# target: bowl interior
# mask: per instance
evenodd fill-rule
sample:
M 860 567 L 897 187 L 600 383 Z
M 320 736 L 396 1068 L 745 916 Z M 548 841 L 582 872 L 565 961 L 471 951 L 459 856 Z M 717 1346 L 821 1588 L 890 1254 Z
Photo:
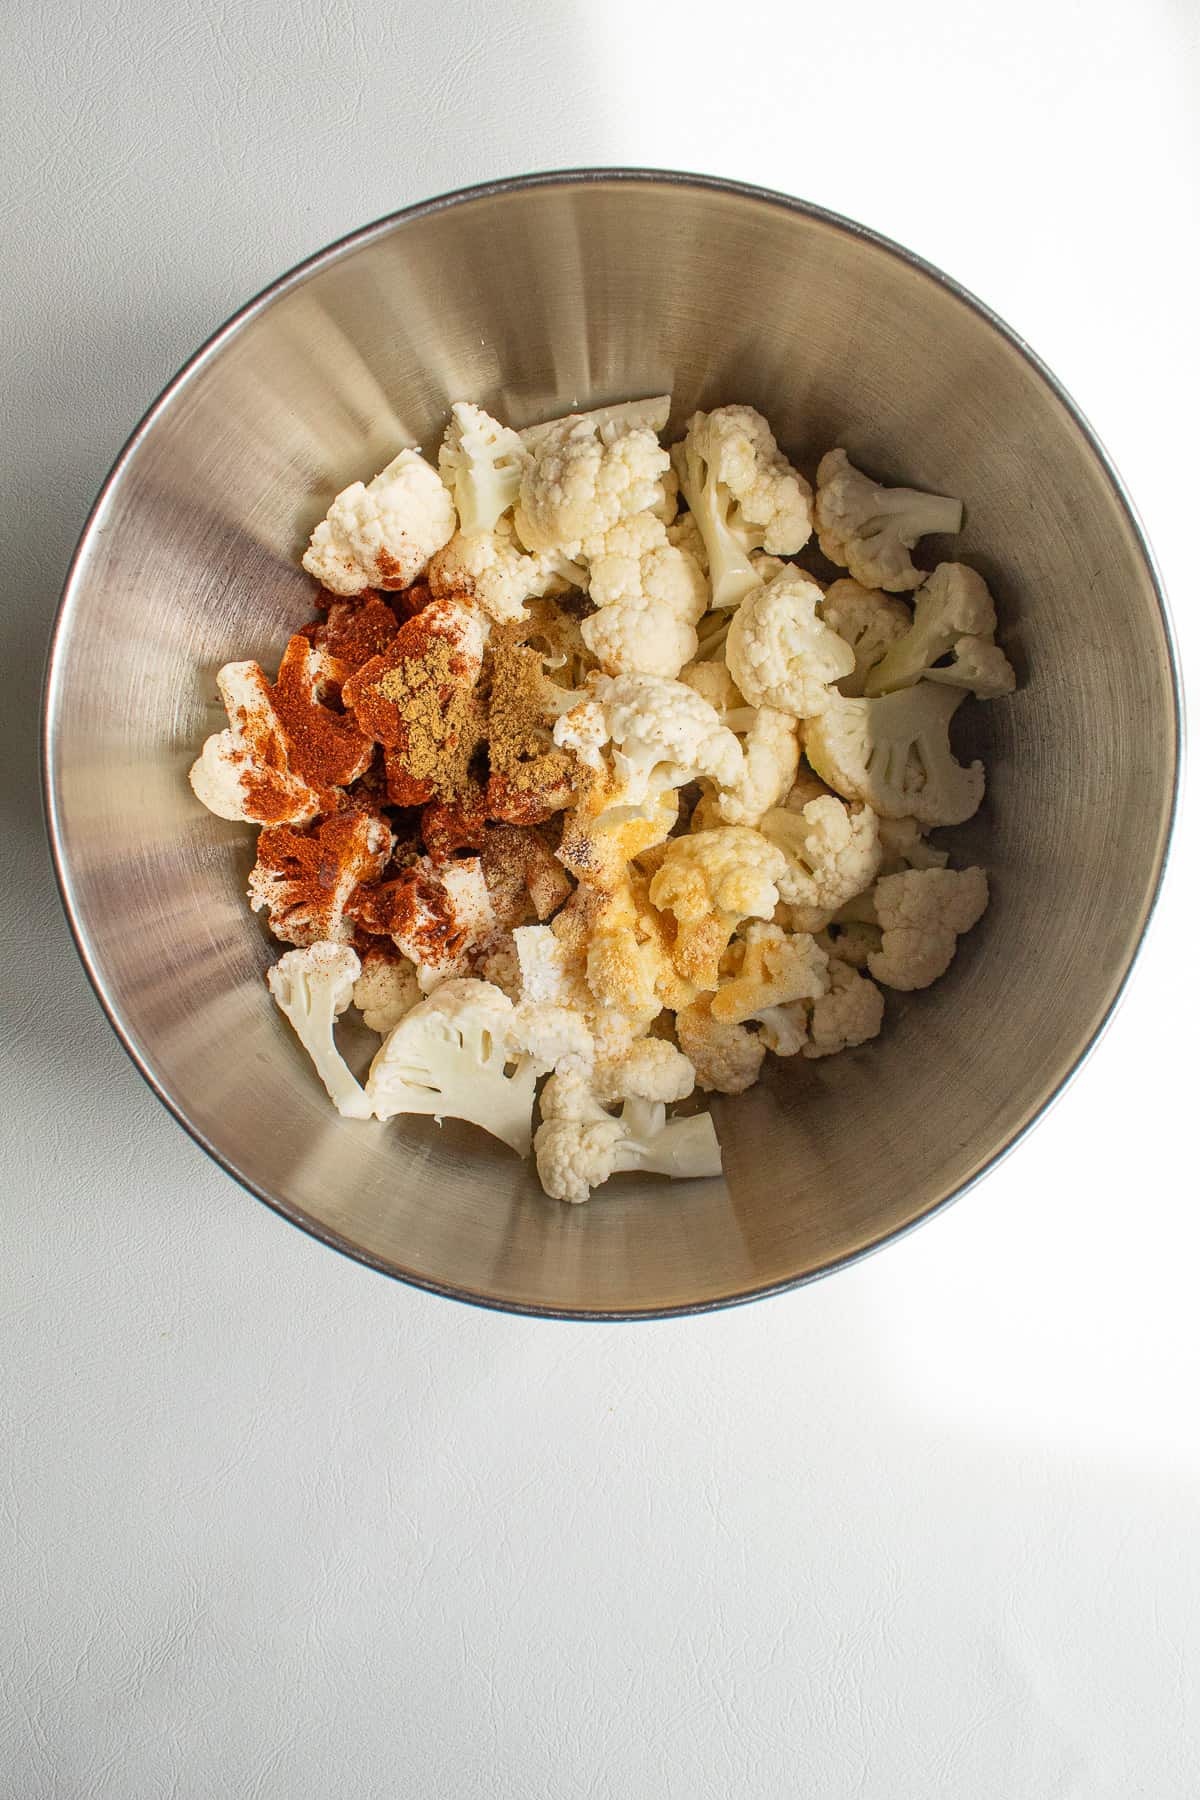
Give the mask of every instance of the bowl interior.
M 878 240 L 790 203 L 717 184 L 609 177 L 524 183 L 435 204 L 368 231 L 288 280 L 226 329 L 167 394 L 133 441 L 95 514 L 68 585 L 47 706 L 48 788 L 61 877 L 86 962 L 131 1051 L 179 1117 L 237 1176 L 295 1221 L 393 1273 L 497 1304 L 571 1313 L 660 1311 L 716 1303 L 811 1276 L 924 1216 L 977 1175 L 1037 1114 L 1100 1026 L 1123 980 L 1153 898 L 1170 821 L 1178 727 L 1169 648 L 1145 551 L 1113 480 L 1069 406 L 1009 337 L 955 291 Z M 273 658 L 312 602 L 296 558 L 333 493 L 410 442 L 435 446 L 451 399 L 471 397 L 518 424 L 599 400 L 671 390 L 678 426 L 694 408 L 737 399 L 761 407 L 802 467 L 835 443 L 880 476 L 965 497 L 968 523 L 957 546 L 990 580 L 1021 689 L 1011 703 L 966 708 L 961 749 L 986 759 L 989 797 L 978 818 L 947 841 L 991 871 L 993 904 L 943 982 L 923 995 L 890 996 L 884 1036 L 829 1062 L 776 1062 L 751 1094 L 714 1103 L 726 1178 L 679 1185 L 621 1177 L 583 1209 L 545 1200 L 528 1168 L 471 1127 L 417 1120 L 363 1126 L 336 1117 L 262 985 L 273 951 L 242 901 L 253 832 L 212 818 L 193 801 L 184 774 L 203 736 L 221 724 L 212 676 L 231 657 Z

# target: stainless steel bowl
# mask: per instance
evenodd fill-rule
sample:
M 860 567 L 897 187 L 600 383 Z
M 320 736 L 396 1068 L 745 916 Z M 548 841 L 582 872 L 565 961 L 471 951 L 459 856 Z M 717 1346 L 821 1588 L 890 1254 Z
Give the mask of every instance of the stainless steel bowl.
M 70 572 L 54 643 L 44 718 L 49 822 L 64 900 L 84 962 L 117 1032 L 154 1089 L 197 1140 L 251 1191 L 324 1241 L 383 1271 L 457 1297 L 550 1315 L 641 1315 L 693 1310 L 765 1294 L 831 1270 L 930 1215 L 987 1170 L 1039 1116 L 1093 1043 L 1119 996 L 1156 895 L 1172 820 L 1180 712 L 1168 629 L 1152 559 L 1118 479 L 1087 425 L 1053 378 L 994 316 L 935 270 L 859 227 L 785 197 L 703 178 L 601 170 L 508 182 L 435 200 L 361 231 L 287 275 L 237 315 L 182 371 L 135 432 L 100 496 Z M 528 1168 L 472 1128 L 423 1120 L 366 1127 L 337 1118 L 262 985 L 272 951 L 242 901 L 253 834 L 204 813 L 185 785 L 187 763 L 217 720 L 213 671 L 231 657 L 272 657 L 312 604 L 297 554 L 332 494 L 408 441 L 435 444 L 451 399 L 469 395 L 518 424 L 599 400 L 671 389 L 678 424 L 696 407 L 737 399 L 759 405 L 803 464 L 836 442 L 880 476 L 966 497 L 968 523 L 958 547 L 991 581 L 1022 688 L 1012 702 L 970 709 L 963 747 L 987 759 L 990 798 L 957 847 L 992 871 L 993 906 L 936 989 L 889 999 L 886 1032 L 875 1044 L 826 1062 L 777 1064 L 748 1096 L 714 1103 L 727 1177 L 683 1186 L 623 1177 L 582 1209 L 545 1200 Z

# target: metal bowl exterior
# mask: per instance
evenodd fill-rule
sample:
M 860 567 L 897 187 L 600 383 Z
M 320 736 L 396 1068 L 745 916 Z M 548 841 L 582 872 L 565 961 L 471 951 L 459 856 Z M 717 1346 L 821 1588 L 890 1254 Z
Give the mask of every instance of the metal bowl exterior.
M 641 171 L 587 171 L 507 182 L 429 202 L 364 230 L 292 272 L 241 312 L 186 367 L 138 428 L 101 493 L 69 574 L 52 651 L 45 710 L 45 781 L 51 837 L 64 900 L 83 960 L 114 1026 L 151 1085 L 198 1141 L 254 1193 L 324 1241 L 388 1273 L 460 1298 L 554 1316 L 646 1316 L 724 1305 L 802 1282 L 876 1247 L 962 1192 L 1021 1136 L 1066 1081 L 1111 1014 L 1136 952 L 1162 875 L 1178 780 L 1180 707 L 1169 630 L 1151 557 L 1117 477 L 1077 410 L 1031 353 L 973 299 L 893 244 L 790 198 L 713 180 Z M 726 1179 L 677 1185 L 623 1177 L 583 1209 L 545 1200 L 530 1170 L 471 1127 L 420 1120 L 367 1127 L 337 1118 L 263 989 L 273 951 L 244 908 L 253 833 L 210 817 L 192 799 L 184 775 L 199 742 L 218 725 L 213 673 L 226 659 L 272 655 L 312 608 L 297 553 L 332 494 L 408 441 L 435 444 L 450 400 L 468 395 L 518 423 L 608 398 L 672 390 L 677 427 L 694 408 L 737 399 L 758 405 L 802 464 L 837 442 L 880 476 L 966 497 L 967 527 L 954 548 L 989 577 L 1022 687 L 1011 703 L 968 709 L 961 748 L 985 758 L 990 790 L 982 814 L 950 841 L 992 873 L 993 906 L 936 989 L 889 999 L 886 1032 L 874 1045 L 825 1062 L 779 1062 L 748 1096 L 714 1102 Z

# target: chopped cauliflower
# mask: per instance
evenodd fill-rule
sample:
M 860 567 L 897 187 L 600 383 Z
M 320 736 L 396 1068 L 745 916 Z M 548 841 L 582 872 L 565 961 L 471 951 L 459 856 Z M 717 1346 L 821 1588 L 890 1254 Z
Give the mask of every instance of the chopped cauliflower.
M 938 869 L 911 870 L 880 878 L 873 893 L 875 915 L 883 934 L 881 948 L 867 958 L 871 974 L 885 985 L 905 991 L 927 987 L 945 973 L 954 956 L 958 937 L 975 926 L 988 905 L 988 885 L 984 870 L 974 867 L 962 870 Z
M 197 797 L 219 816 L 262 826 L 248 896 L 277 939 L 297 945 L 269 972 L 269 984 L 339 1111 L 351 1118 L 462 1117 L 535 1161 L 545 1194 L 575 1204 L 620 1172 L 719 1176 L 722 1156 L 710 1115 L 667 1118 L 697 1090 L 736 1096 L 757 1082 L 766 1057 L 821 1059 L 873 1040 L 884 1022 L 884 989 L 921 989 L 942 975 L 989 900 L 982 868 L 953 869 L 927 833 L 971 819 L 984 797 L 983 766 L 956 760 L 949 734 L 959 704 L 1009 694 L 1015 685 L 984 578 L 962 563 L 920 572 L 910 554 L 924 536 L 959 530 L 959 501 L 873 483 L 837 448 L 819 462 L 816 498 L 758 411 L 741 404 L 695 413 L 670 453 L 659 445 L 672 400 L 659 396 L 582 410 L 517 431 L 466 399 L 454 403 L 435 469 L 407 448 L 371 481 L 345 488 L 314 533 L 302 563 L 326 588 L 318 617 L 290 638 L 274 683 L 257 663 L 228 663 L 217 678 L 229 725 L 206 742 L 189 775 Z M 364 1085 L 341 1058 L 334 1027 L 351 1002 L 381 1041 Z M 794 564 L 815 523 L 822 551 L 849 574 L 829 583 Z
M 863 694 L 868 675 L 886 653 L 910 628 L 913 615 L 905 602 L 878 589 L 865 588 L 848 577 L 831 583 L 820 609 L 824 622 L 849 644 L 854 654 L 854 668 L 836 684 L 844 697 L 859 697 Z
M 685 438 L 672 453 L 682 492 L 704 541 L 714 608 L 734 606 L 761 581 L 751 561 L 751 551 L 761 548 L 776 556 L 789 556 L 801 549 L 811 535 L 811 488 L 781 453 L 766 419 L 750 406 L 732 405 L 692 415 Z
M 625 401 L 602 406 L 583 412 L 575 412 L 523 428 L 518 434 L 523 444 L 529 449 L 535 449 L 548 437 L 565 425 L 583 422 L 594 427 L 602 442 L 606 444 L 636 428 L 646 430 L 657 436 L 667 424 L 671 407 L 671 395 L 661 395 L 644 399 Z
M 348 941 L 353 935 L 353 925 L 346 912 L 359 888 L 380 878 L 393 846 L 392 832 L 381 817 L 349 807 L 303 830 L 287 826 L 266 826 L 259 835 L 256 860 L 248 881 L 248 896 L 252 912 L 266 911 L 271 932 L 282 941 L 302 946 L 323 940 Z
M 624 520 L 583 547 L 588 563 L 588 593 L 598 610 L 581 624 L 582 639 L 607 674 L 640 672 L 673 678 L 696 651 L 695 625 L 707 607 L 707 588 L 701 569 L 689 553 L 670 544 L 663 522 L 649 511 Z
M 437 472 L 415 450 L 405 448 L 367 485 L 357 480 L 336 496 L 325 519 L 316 527 L 301 563 L 328 591 L 349 596 L 368 588 L 395 589 L 408 587 L 422 574 L 432 555 L 448 542 L 458 525 L 453 501 Z
M 879 821 L 868 805 L 854 809 L 830 794 L 805 802 L 796 810 L 790 805 L 771 809 L 759 822 L 758 831 L 785 854 L 786 867 L 778 882 L 781 899 L 792 909 L 793 926 L 819 931 L 846 902 L 870 887 L 880 867 Z
M 217 685 L 229 722 L 228 729 L 208 737 L 188 776 L 196 797 L 220 818 L 258 823 L 306 824 L 337 803 L 336 788 L 354 782 L 370 765 L 373 743 L 353 719 L 325 704 L 331 682 L 329 657 L 299 633 L 289 640 L 275 683 L 270 683 L 260 665 L 251 661 L 228 664 L 217 672 Z
M 810 933 L 788 933 L 773 923 L 750 924 L 745 935 L 745 952 L 738 972 L 719 986 L 711 1001 L 712 1018 L 723 1023 L 740 1024 L 759 1016 L 765 1008 L 773 1008 L 801 1000 L 816 1000 L 827 988 L 827 955 Z
M 466 977 L 443 981 L 435 991 L 406 1013 L 388 1034 L 372 1062 L 365 1092 L 376 1117 L 385 1120 L 403 1113 L 461 1118 L 477 1125 L 525 1157 L 530 1153 L 536 1064 L 520 1047 L 513 1003 L 493 985 Z
M 772 707 L 800 718 L 811 718 L 825 709 L 833 696 L 831 686 L 854 669 L 854 652 L 817 614 L 824 595 L 820 587 L 801 571 L 789 569 L 766 584 L 758 586 L 743 599 L 731 623 L 725 646 L 725 660 L 740 690 L 751 705 Z
M 438 459 L 441 477 L 453 497 L 461 531 L 468 535 L 493 532 L 501 515 L 511 510 L 517 499 L 528 452 L 519 435 L 470 402 L 454 402 Z
M 672 840 L 664 861 L 650 882 L 650 899 L 655 906 L 674 914 L 678 926 L 673 957 L 677 971 L 701 990 L 715 990 L 719 983 L 719 963 L 737 926 L 745 918 L 770 919 L 780 898 L 778 884 L 787 867 L 785 855 L 755 830 L 742 826 L 728 826 L 689 834 Z
M 809 1040 L 803 1048 L 804 1057 L 811 1059 L 822 1058 L 862 1044 L 878 1035 L 883 1023 L 884 999 L 877 986 L 840 958 L 830 957 L 827 967 L 828 984 L 824 993 L 815 1000 L 809 1018 Z
M 757 1081 L 767 1048 L 762 1036 L 743 1025 L 719 1021 L 713 1017 L 711 1009 L 712 994 L 705 994 L 676 1014 L 676 1029 L 680 1047 L 694 1067 L 698 1084 L 704 1090 L 734 1095 L 745 1091 Z
M 827 452 L 818 466 L 815 511 L 818 538 L 822 552 L 835 564 L 848 569 L 853 579 L 864 587 L 900 591 L 917 588 L 925 577 L 913 564 L 909 553 L 921 537 L 935 533 L 956 534 L 962 526 L 961 501 L 905 488 L 889 488 L 875 483 L 850 463 L 844 448 Z
M 879 818 L 878 833 L 882 857 L 879 874 L 897 873 L 907 868 L 921 869 L 946 867 L 949 853 L 930 845 L 919 822 L 914 818 Z
M 336 1020 L 349 1007 L 360 971 L 359 959 L 347 944 L 318 942 L 285 953 L 268 972 L 267 981 L 272 996 L 292 1026 L 339 1113 L 348 1118 L 370 1119 L 373 1105 L 343 1060 L 333 1039 Z
M 409 959 L 378 948 L 370 948 L 361 958 L 361 971 L 354 983 L 353 1001 L 368 1028 L 384 1037 L 422 998 L 415 967 Z
M 895 641 L 870 671 L 864 688 L 868 695 L 881 695 L 909 686 L 924 678 L 971 690 L 980 699 L 991 699 L 1013 691 L 1016 677 L 1002 651 L 992 642 L 997 620 L 990 592 L 982 577 L 967 565 L 943 562 L 925 580 L 914 596 L 914 610 L 910 629 Z M 952 654 L 951 664 L 941 667 L 941 659 Z
M 683 1179 L 721 1174 L 720 1149 L 709 1113 L 667 1121 L 664 1103 L 636 1096 L 627 1098 L 617 1118 L 605 1109 L 584 1071 L 572 1069 L 552 1075 L 541 1095 L 542 1122 L 534 1140 L 539 1176 L 548 1196 L 576 1204 L 587 1201 L 592 1191 L 617 1173 L 639 1170 Z
M 985 783 L 982 763 L 958 764 L 948 741 L 950 721 L 964 697 L 961 691 L 923 682 L 877 699 L 835 699 L 825 711 L 806 723 L 805 752 L 815 772 L 842 796 L 864 802 L 885 818 L 915 817 L 925 827 L 960 824 L 973 816 L 982 801 Z
M 742 751 L 733 733 L 723 726 L 714 710 L 696 691 L 675 680 L 651 675 L 631 674 L 614 677 L 592 677 L 592 697 L 603 708 L 621 805 L 636 805 L 647 797 L 656 776 L 674 788 L 701 777 L 723 786 L 734 785 L 742 766 Z
M 507 624 L 527 617 L 526 601 L 565 589 L 564 562 L 552 557 L 525 553 L 516 543 L 510 527 L 503 520 L 494 530 L 456 533 L 430 560 L 426 577 L 435 598 L 468 597 L 496 624 Z
M 626 517 L 649 510 L 662 498 L 662 477 L 671 462 L 652 431 L 638 426 L 605 442 L 595 422 L 584 418 L 567 418 L 538 438 L 524 472 L 514 518 L 518 539 L 529 551 L 558 552 L 577 559 L 585 541 L 597 539 Z

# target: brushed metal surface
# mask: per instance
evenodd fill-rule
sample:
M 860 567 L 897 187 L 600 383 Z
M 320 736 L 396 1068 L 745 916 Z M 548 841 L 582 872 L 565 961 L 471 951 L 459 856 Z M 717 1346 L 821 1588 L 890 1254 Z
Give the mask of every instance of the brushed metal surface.
M 1169 834 L 1178 759 L 1178 705 L 1169 638 L 1148 554 L 1114 475 L 1068 400 L 1001 324 L 934 272 L 862 230 L 781 197 L 691 177 L 601 172 L 529 180 L 449 197 L 365 230 L 283 279 L 202 350 L 139 427 L 96 506 L 67 585 L 52 658 L 45 719 L 48 814 L 64 896 L 85 963 L 124 1042 L 163 1100 L 229 1170 L 293 1221 L 379 1268 L 466 1298 L 555 1313 L 643 1313 L 719 1304 L 801 1280 L 879 1244 L 962 1190 L 1021 1134 L 1064 1081 L 1111 1011 L 1148 919 Z M 272 950 L 242 900 L 254 834 L 210 817 L 190 796 L 184 773 L 202 737 L 220 723 L 212 675 L 230 657 L 272 658 L 311 604 L 296 557 L 333 493 L 408 442 L 436 444 L 450 399 L 468 395 L 519 425 L 579 403 L 672 389 L 676 426 L 696 406 L 741 399 L 762 408 L 801 463 L 838 442 L 876 474 L 966 498 L 961 550 L 990 580 L 1022 689 L 1011 702 L 970 709 L 961 743 L 988 762 L 989 801 L 954 844 L 990 868 L 994 903 L 941 984 L 923 995 L 889 996 L 886 1032 L 875 1044 L 830 1061 L 779 1063 L 750 1095 L 714 1103 L 727 1177 L 681 1186 L 623 1176 L 583 1209 L 545 1200 L 528 1168 L 468 1126 L 424 1120 L 365 1126 L 337 1118 L 263 987 Z

